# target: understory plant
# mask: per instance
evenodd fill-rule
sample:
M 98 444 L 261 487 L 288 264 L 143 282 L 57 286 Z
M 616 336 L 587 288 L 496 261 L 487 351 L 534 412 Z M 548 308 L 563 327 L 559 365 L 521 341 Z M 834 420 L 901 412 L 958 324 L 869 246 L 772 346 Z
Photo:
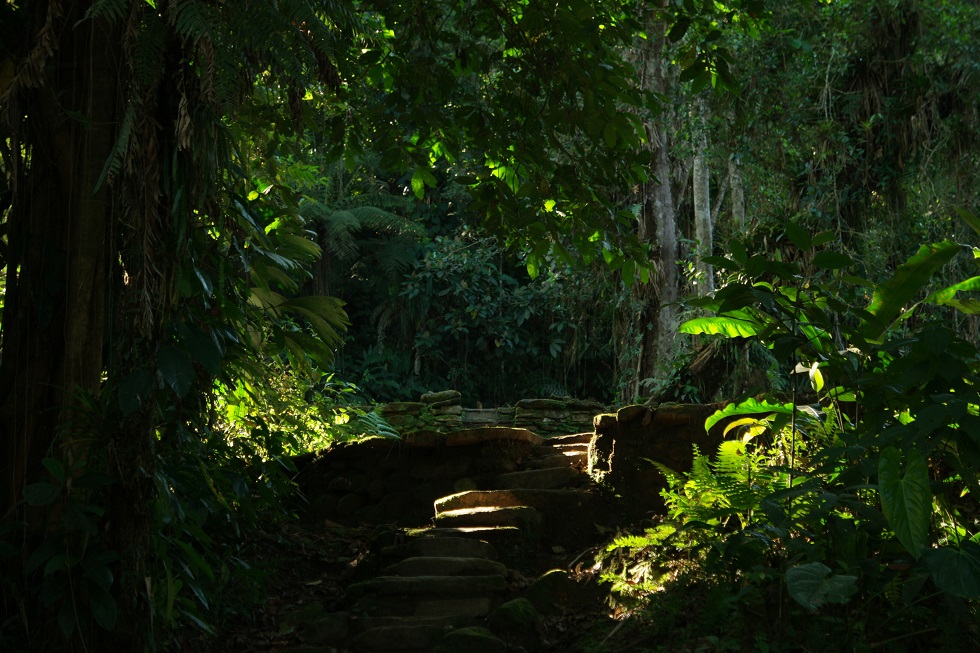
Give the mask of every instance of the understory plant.
M 980 415 L 978 411 L 980 356 L 976 347 L 951 328 L 950 313 L 978 314 L 980 302 L 968 295 L 980 287 L 980 275 L 938 290 L 928 285 L 936 273 L 959 254 L 980 259 L 980 249 L 947 241 L 923 246 L 887 279 L 876 284 L 848 274 L 853 262 L 843 254 L 821 249 L 834 238 L 832 234 L 810 235 L 790 224 L 785 234 L 805 255 L 792 263 L 751 254 L 737 243 L 730 257 L 711 257 L 710 262 L 728 275 L 727 283 L 712 296 L 690 302 L 711 314 L 684 322 L 681 332 L 706 336 L 753 339 L 765 345 L 798 380 L 787 393 L 745 397 L 710 416 L 704 427 L 725 433 L 713 459 L 696 450 L 693 469 L 682 473 L 659 466 L 668 479 L 665 516 L 639 534 L 617 538 L 606 553 L 613 562 L 605 576 L 622 595 L 655 616 L 658 629 L 682 626 L 712 637 L 715 650 L 782 650 L 806 642 L 807 650 L 868 650 L 887 644 L 890 650 L 966 650 L 976 641 L 980 592 L 980 528 L 976 500 L 980 492 Z M 689 619 L 695 603 L 700 618 Z

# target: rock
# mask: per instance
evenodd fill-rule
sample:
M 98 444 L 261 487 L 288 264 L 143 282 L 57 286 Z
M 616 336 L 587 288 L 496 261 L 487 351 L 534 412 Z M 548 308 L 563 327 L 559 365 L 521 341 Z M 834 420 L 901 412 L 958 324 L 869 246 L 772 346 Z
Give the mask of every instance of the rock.
M 390 416 L 401 415 L 418 415 L 423 406 L 423 403 L 417 402 L 391 402 L 382 406 L 380 412 L 386 419 Z
M 425 556 L 408 558 L 392 565 L 384 570 L 385 575 L 400 576 L 461 576 L 506 575 L 507 569 L 503 564 L 480 557 L 465 557 Z
M 386 493 L 385 480 L 378 478 L 369 482 L 367 486 L 367 495 L 373 499 L 378 500 L 384 497 Z
M 570 577 L 565 570 L 555 569 L 546 573 L 533 582 L 525 592 L 525 596 L 541 614 L 552 615 L 579 609 L 587 605 L 596 598 L 597 593 L 594 589 L 579 583 Z
M 366 506 L 368 502 L 367 498 L 359 494 L 347 494 L 340 499 L 337 505 L 337 516 L 342 519 L 352 517 Z
M 582 482 L 583 474 L 570 467 L 557 467 L 537 470 L 528 470 L 500 475 L 495 480 L 496 488 L 503 489 L 527 488 L 532 489 L 557 489 Z
M 384 549 L 382 553 L 392 556 L 419 556 L 476 557 L 495 560 L 497 556 L 493 547 L 486 542 L 475 539 L 456 537 L 421 537 L 397 546 Z
M 440 646 L 436 649 L 438 653 L 506 653 L 507 649 L 506 643 L 497 637 L 489 630 L 479 627 L 470 627 L 453 631 L 444 637 Z
M 489 442 L 508 441 L 522 442 L 534 445 L 545 443 L 545 439 L 526 429 L 509 427 L 480 427 L 467 429 L 448 434 L 445 442 L 448 447 L 480 444 Z
M 556 410 L 565 410 L 567 401 L 551 399 L 525 399 L 518 401 L 515 405 L 517 409 L 534 410 L 545 410 L 549 409 Z
M 350 650 L 366 653 L 370 651 L 385 652 L 404 650 L 431 650 L 438 642 L 442 638 L 443 630 L 439 625 L 404 623 L 406 624 L 370 629 L 357 635 L 350 640 L 349 645 Z
M 349 636 L 350 626 L 350 612 L 338 612 L 325 615 L 313 621 L 298 625 L 297 629 L 300 639 L 306 643 L 313 645 L 334 645 L 342 643 Z
M 488 623 L 493 632 L 513 647 L 520 647 L 529 652 L 537 650 L 540 645 L 541 616 L 530 601 L 524 598 L 519 598 L 507 602 L 492 611 L 488 617 Z
M 473 491 L 479 489 L 477 484 L 471 477 L 464 477 L 459 479 L 455 482 L 453 487 L 455 492 Z
M 444 390 L 446 391 L 424 393 L 420 398 L 420 401 L 425 404 L 430 404 L 453 400 L 457 402 L 461 399 L 461 392 L 454 390 Z
M 284 613 L 280 616 L 279 623 L 280 632 L 287 632 L 291 630 L 299 628 L 300 625 L 311 622 L 323 617 L 327 614 L 326 609 L 322 603 L 314 602 Z

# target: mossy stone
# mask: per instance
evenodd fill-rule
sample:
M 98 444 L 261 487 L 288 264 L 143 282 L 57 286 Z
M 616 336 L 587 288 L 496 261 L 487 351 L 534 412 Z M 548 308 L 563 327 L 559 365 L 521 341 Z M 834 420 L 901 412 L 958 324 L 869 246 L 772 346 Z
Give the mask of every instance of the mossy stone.
M 535 651 L 540 644 L 538 633 L 541 619 L 540 615 L 531 602 L 524 598 L 518 598 L 502 604 L 489 615 L 488 622 L 492 630 L 509 644 L 519 646 L 527 651 Z
M 487 629 L 479 627 L 469 627 L 450 632 L 443 639 L 441 644 L 437 650 L 440 653 L 507 653 L 507 644 Z

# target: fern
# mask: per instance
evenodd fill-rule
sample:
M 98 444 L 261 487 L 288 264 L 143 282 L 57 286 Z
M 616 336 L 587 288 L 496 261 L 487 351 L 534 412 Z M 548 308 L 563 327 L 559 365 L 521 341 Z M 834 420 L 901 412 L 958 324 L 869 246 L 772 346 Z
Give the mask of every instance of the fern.
M 85 14 L 83 20 L 95 20 L 105 17 L 115 21 L 121 21 L 125 16 L 129 0 L 96 0 L 88 9 Z

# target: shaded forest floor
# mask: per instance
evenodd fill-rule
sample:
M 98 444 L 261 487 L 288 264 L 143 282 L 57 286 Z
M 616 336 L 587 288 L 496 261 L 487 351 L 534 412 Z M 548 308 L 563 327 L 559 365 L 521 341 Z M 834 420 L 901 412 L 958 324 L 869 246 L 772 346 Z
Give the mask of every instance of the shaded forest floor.
M 363 526 L 350 528 L 331 523 L 315 524 L 301 522 L 271 524 L 243 545 L 240 558 L 245 565 L 229 583 L 221 604 L 226 606 L 214 636 L 189 628 L 177 638 L 179 646 L 186 651 L 218 653 L 328 652 L 331 648 L 307 646 L 302 623 L 293 624 L 289 616 L 319 604 L 316 613 L 339 611 L 345 609 L 345 587 L 380 573 L 377 550 L 398 533 L 388 527 Z M 546 651 L 594 651 L 645 650 L 623 642 L 621 623 L 612 618 L 605 597 L 609 588 L 600 587 L 591 602 L 544 618 L 542 625 Z M 532 563 L 538 569 L 560 568 L 572 557 L 566 553 L 551 555 L 541 553 Z M 509 578 L 514 589 L 525 587 L 529 581 L 519 571 Z M 596 580 L 578 563 L 579 580 L 596 586 Z M 600 647 L 609 635 L 618 646 Z M 591 555 L 579 555 L 580 560 L 593 560 Z

